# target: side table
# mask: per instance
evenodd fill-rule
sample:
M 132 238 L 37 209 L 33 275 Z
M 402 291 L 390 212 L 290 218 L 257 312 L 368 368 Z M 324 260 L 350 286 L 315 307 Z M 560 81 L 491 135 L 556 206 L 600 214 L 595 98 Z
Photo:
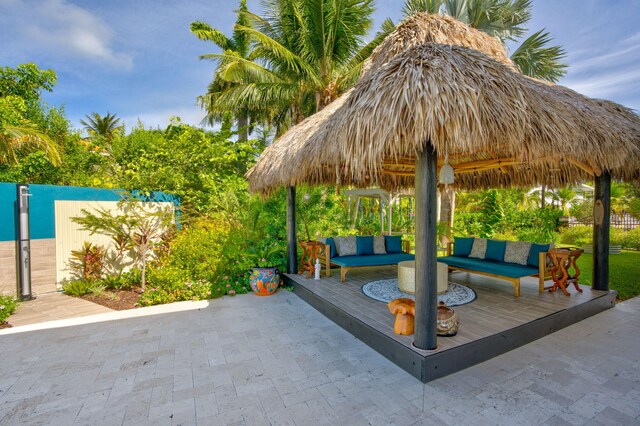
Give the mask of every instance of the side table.
M 314 276 L 315 270 L 315 262 L 316 258 L 319 258 L 319 254 L 324 245 L 325 244 L 318 241 L 299 241 L 300 246 L 302 247 L 303 251 L 301 258 L 301 268 L 298 274 L 303 274 L 307 272 L 306 278 L 309 279 Z
M 579 287 L 578 282 L 580 274 L 580 270 L 576 262 L 576 261 L 584 251 L 584 250 L 577 248 L 559 248 L 549 250 L 549 256 L 554 264 L 551 272 L 554 284 L 549 290 L 551 293 L 555 292 L 558 288 L 561 289 L 564 295 L 569 296 L 566 287 L 571 284 L 573 284 L 576 290 L 580 293 L 584 291 Z M 572 267 L 574 272 L 573 276 L 569 274 Z

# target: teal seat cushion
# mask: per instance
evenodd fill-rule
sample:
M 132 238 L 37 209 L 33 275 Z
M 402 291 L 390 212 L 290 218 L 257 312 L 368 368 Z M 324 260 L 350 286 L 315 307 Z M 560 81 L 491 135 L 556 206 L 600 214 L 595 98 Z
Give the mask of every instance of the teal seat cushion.
M 373 242 L 373 236 L 356 236 L 357 255 L 374 255 Z
M 518 278 L 527 276 L 538 273 L 538 269 L 530 266 L 525 266 L 516 264 L 496 262 L 483 259 L 468 258 L 452 256 L 447 256 L 445 257 L 438 257 L 438 262 L 444 263 L 450 266 L 455 267 L 498 275 L 513 278 Z
M 402 253 L 402 242 L 401 237 L 400 235 L 394 236 L 389 235 L 385 235 L 385 241 L 386 249 L 387 253 Z
M 547 252 L 549 250 L 550 244 L 539 244 L 533 243 L 530 248 L 529 255 L 527 262 L 528 265 L 533 266 L 537 268 L 539 267 L 539 253 L 543 252 Z
M 371 255 L 339 256 L 331 259 L 331 262 L 340 266 L 373 266 L 392 265 L 402 261 L 408 261 L 415 260 L 415 256 L 413 254 L 403 253 L 381 254 Z
M 468 257 L 471 251 L 474 239 L 473 237 L 466 238 L 460 237 L 454 237 L 454 245 L 453 256 L 461 256 Z
M 491 260 L 499 262 L 504 262 L 504 256 L 506 248 L 506 241 L 497 240 L 489 239 L 487 242 L 487 247 L 485 255 L 485 260 Z

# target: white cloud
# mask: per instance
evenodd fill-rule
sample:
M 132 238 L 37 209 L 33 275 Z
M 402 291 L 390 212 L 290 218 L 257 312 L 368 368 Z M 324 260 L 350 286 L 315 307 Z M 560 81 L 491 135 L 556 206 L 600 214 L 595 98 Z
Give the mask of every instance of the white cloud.
M 62 0 L 31 1 L 27 0 L 14 0 L 9 2 L 5 12 L 16 25 L 16 31 L 21 31 L 28 41 L 41 49 L 47 50 L 55 54 L 69 55 L 127 70 L 133 68 L 133 58 L 129 54 L 117 51 L 113 48 L 112 43 L 114 37 L 111 27 L 99 17 L 80 7 Z
M 612 98 L 619 94 L 629 92 L 631 87 L 640 80 L 640 69 L 631 66 L 629 69 L 625 69 L 608 73 L 604 72 L 597 75 L 593 75 L 583 78 L 576 78 L 563 82 L 570 88 L 591 97 Z

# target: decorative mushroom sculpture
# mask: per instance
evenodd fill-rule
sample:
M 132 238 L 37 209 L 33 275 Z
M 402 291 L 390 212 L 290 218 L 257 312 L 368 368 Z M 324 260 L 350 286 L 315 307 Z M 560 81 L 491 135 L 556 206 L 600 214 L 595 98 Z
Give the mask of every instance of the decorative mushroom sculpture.
M 415 304 L 414 300 L 407 298 L 398 298 L 388 303 L 388 307 L 391 313 L 397 316 L 394 325 L 394 333 L 402 335 L 410 335 L 414 333 L 415 309 Z

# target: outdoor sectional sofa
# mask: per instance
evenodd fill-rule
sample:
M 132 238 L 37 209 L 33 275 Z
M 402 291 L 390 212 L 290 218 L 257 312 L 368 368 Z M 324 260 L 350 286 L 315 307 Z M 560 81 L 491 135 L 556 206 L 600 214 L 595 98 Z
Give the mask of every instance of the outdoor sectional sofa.
M 403 261 L 415 260 L 415 255 L 408 253 L 410 249 L 409 241 L 402 241 L 401 236 L 382 236 L 378 237 L 368 236 L 358 237 L 332 237 L 319 240 L 325 244 L 324 248 L 321 252 L 320 262 L 326 273 L 326 277 L 330 276 L 332 266 L 339 266 L 341 271 L 341 282 L 346 282 L 346 273 L 350 270 L 363 267 L 395 265 Z
M 551 244 L 539 244 L 524 242 L 510 242 L 498 240 L 490 240 L 478 238 L 455 238 L 453 243 L 449 243 L 447 250 L 447 256 L 438 258 L 438 261 L 448 265 L 449 270 L 458 270 L 508 280 L 513 284 L 515 297 L 520 297 L 520 278 L 528 276 L 537 276 L 539 280 L 539 293 L 544 292 L 544 280 L 551 275 L 551 270 L 547 256 Z

